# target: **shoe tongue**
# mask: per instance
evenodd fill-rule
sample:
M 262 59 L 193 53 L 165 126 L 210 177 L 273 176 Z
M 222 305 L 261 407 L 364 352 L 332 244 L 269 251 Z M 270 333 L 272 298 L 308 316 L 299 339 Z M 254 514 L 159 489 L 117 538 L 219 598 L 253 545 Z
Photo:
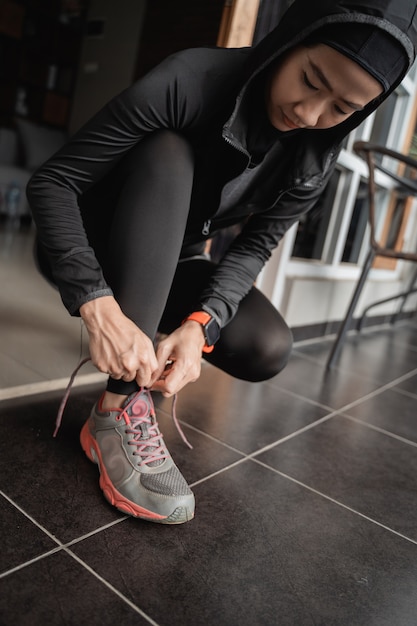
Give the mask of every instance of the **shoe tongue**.
M 148 392 L 137 392 L 129 395 L 124 404 L 125 407 L 131 404 L 127 411 L 128 415 L 132 420 L 144 418 L 150 416 L 153 411 L 152 402 Z M 141 432 L 140 442 L 144 442 L 151 437 L 149 430 L 153 425 L 142 421 L 139 424 L 135 424 L 135 429 L 139 428 Z M 152 461 L 147 464 L 150 467 L 154 467 L 163 463 L 163 459 L 157 459 L 159 460 Z M 151 453 L 157 446 L 152 445 L 145 448 L 144 450 Z
M 152 402 L 147 392 L 136 392 L 129 395 L 123 404 L 123 408 L 129 407 L 127 411 L 128 415 L 134 419 L 136 418 L 138 419 L 143 418 L 149 416 L 152 412 Z
M 149 439 L 149 433 L 148 424 L 144 423 L 141 423 L 139 426 L 140 429 L 142 434 L 141 437 L 143 439 Z
M 123 403 L 122 408 L 126 408 L 134 399 L 136 396 L 141 399 L 146 397 L 145 394 L 139 391 L 136 391 L 127 396 L 126 400 Z

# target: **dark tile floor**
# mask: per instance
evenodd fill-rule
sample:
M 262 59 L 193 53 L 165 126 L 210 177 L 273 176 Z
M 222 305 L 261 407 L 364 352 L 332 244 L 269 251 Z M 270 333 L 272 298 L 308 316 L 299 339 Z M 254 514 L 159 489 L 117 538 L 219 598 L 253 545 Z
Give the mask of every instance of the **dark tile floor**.
M 106 503 L 99 490 L 97 468 L 86 459 L 78 443 L 78 432 L 101 388 L 101 382 L 73 390 L 58 438 L 50 436 L 62 391 L 4 400 L 0 405 L 0 487 L 1 509 L 0 625 L 5 626 L 100 626 L 156 624 L 163 626 L 291 626 L 318 625 L 415 626 L 417 622 L 417 322 L 412 320 L 350 336 L 337 367 L 327 374 L 324 366 L 330 347 L 330 340 L 297 344 L 287 369 L 271 381 L 255 384 L 237 381 L 205 364 L 200 380 L 180 393 L 177 410 L 185 432 L 195 448 L 191 451 L 182 444 L 170 420 L 171 402 L 156 397 L 160 423 L 171 452 L 196 493 L 196 519 L 182 526 L 162 526 L 125 517 Z
M 350 336 L 337 368 L 327 373 L 324 366 L 330 347 L 330 339 L 297 344 L 287 369 L 268 383 L 250 384 L 234 380 L 205 364 L 201 379 L 179 395 L 178 414 L 195 449 L 189 451 L 181 442 L 170 420 L 171 403 L 156 397 L 159 419 L 171 452 L 195 491 L 197 503 L 196 519 L 180 527 L 164 527 L 128 518 L 107 504 L 98 488 L 97 468 L 84 457 L 78 442 L 79 430 L 105 379 L 89 365 L 76 378 L 81 386 L 73 390 L 58 439 L 51 436 L 63 386 L 86 345 L 86 337 L 80 338 L 79 322 L 66 316 L 56 292 L 38 276 L 32 260 L 33 232 L 0 232 L 0 442 L 1 555 L 0 560 L 0 626 L 84 626 L 157 624 L 161 626 L 332 625 L 417 626 L 417 322 L 412 320 Z

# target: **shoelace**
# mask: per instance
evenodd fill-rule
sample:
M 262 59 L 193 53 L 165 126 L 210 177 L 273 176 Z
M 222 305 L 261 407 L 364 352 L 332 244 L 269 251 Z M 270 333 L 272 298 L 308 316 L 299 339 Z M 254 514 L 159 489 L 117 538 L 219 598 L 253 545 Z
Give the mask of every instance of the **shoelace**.
M 66 389 L 58 410 L 55 425 L 55 429 L 52 437 L 56 437 L 61 425 L 64 411 L 76 376 L 79 371 L 91 358 L 87 357 L 80 361 L 80 362 L 74 370 L 71 375 Z M 177 431 L 185 444 L 191 449 L 193 449 L 193 447 L 187 439 L 178 421 L 176 414 L 177 394 L 174 394 L 171 412 L 171 416 Z M 125 412 L 127 407 L 126 406 L 120 415 L 125 414 L 128 418 L 128 422 L 137 421 L 129 417 Z M 158 441 L 162 436 L 155 423 L 155 427 L 158 434 Z M 147 440 L 145 447 L 149 446 L 151 440 Z
M 163 437 L 156 422 L 155 415 L 152 409 L 148 415 L 138 417 L 129 415 L 128 410 L 133 405 L 136 400 L 136 395 L 124 408 L 116 418 L 119 421 L 123 419 L 127 425 L 126 434 L 133 434 L 133 439 L 128 441 L 128 445 L 137 447 L 133 455 L 141 457 L 141 461 L 138 465 L 153 464 L 157 465 L 169 456 L 163 442 Z

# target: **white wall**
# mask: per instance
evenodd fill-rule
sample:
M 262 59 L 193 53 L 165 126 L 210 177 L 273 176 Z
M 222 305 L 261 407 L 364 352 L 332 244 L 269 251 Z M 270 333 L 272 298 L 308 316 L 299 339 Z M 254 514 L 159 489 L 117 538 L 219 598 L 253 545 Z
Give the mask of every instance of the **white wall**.
M 88 20 L 105 19 L 104 34 L 98 37 L 85 37 L 81 53 L 80 68 L 78 75 L 70 124 L 70 132 L 74 132 L 110 99 L 125 88 L 132 82 L 137 58 L 137 50 L 142 27 L 146 0 L 92 0 L 88 16 Z

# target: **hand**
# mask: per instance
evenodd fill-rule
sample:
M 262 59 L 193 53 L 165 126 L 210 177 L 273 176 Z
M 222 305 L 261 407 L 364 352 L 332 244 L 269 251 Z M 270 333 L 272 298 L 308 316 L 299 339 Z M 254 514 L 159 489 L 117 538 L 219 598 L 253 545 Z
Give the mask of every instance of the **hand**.
M 162 392 L 165 397 L 169 397 L 176 393 L 190 382 L 194 382 L 200 376 L 202 351 L 205 341 L 202 327 L 199 323 L 191 320 L 186 322 L 167 337 L 160 342 L 156 352 L 159 365 L 158 369 L 152 380 L 151 389 Z
M 89 344 L 90 354 L 93 364 L 101 371 L 109 374 L 116 379 L 122 379 L 126 382 L 136 380 L 139 386 L 150 386 L 155 376 L 155 372 L 159 370 L 159 366 L 151 340 L 128 318 L 124 315 L 115 299 L 110 296 L 105 296 L 86 303 L 80 307 L 80 314 L 85 323 L 89 336 Z

